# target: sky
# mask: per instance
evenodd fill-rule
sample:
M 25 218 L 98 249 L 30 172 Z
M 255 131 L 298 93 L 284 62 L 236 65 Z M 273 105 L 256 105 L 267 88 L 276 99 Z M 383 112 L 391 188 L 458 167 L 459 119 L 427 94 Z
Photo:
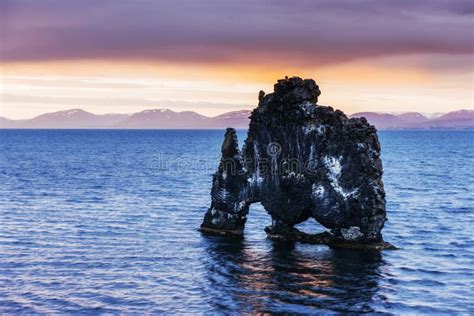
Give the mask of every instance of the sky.
M 153 108 L 168 108 L 175 111 L 191 110 L 206 115 L 217 115 L 228 111 L 255 108 L 259 90 L 271 92 L 277 79 L 287 76 L 298 76 L 315 79 L 322 92 L 318 104 L 333 106 L 348 113 L 365 111 L 438 113 L 462 109 L 474 109 L 474 2 L 470 0 L 366 0 L 274 0 L 234 1 L 208 0 L 0 0 L 0 116 L 16 119 L 30 118 L 46 112 L 79 108 L 95 113 L 131 113 Z

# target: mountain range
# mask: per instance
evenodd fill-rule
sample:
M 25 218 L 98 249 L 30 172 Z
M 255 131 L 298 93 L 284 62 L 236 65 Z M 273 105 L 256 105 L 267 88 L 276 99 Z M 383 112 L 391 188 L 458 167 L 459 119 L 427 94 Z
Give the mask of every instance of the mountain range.
M 242 128 L 247 128 L 249 123 L 249 118 L 251 111 L 247 110 L 234 111 L 225 113 L 214 117 L 209 117 L 190 111 L 177 112 L 167 109 L 156 109 L 146 110 L 131 114 L 108 114 L 98 115 L 79 109 L 66 110 L 43 114 L 30 119 L 22 120 L 13 120 L 0 117 L 0 128 L 52 129 L 217 129 L 229 127 Z
M 68 110 L 42 114 L 31 119 L 19 120 L 12 120 L 0 117 L 0 128 L 53 129 L 220 129 L 228 127 L 233 127 L 239 129 L 247 129 L 249 122 L 250 110 L 242 110 L 229 112 L 213 117 L 206 116 L 190 111 L 177 112 L 167 109 L 158 109 L 146 110 L 131 114 L 108 114 L 98 115 L 79 109 Z M 364 112 L 354 113 L 349 117 L 364 117 L 372 124 L 381 130 L 408 129 L 469 129 L 474 128 L 474 110 L 460 110 L 433 117 L 429 117 L 420 113 L 414 112 L 395 114 L 372 112 Z
M 417 112 L 410 112 L 396 115 L 394 114 L 371 112 L 361 112 L 350 115 L 350 117 L 365 117 L 371 124 L 375 125 L 378 129 L 383 130 L 410 129 L 470 129 L 474 128 L 474 110 L 460 110 L 456 111 L 450 112 L 433 117 L 429 117 Z

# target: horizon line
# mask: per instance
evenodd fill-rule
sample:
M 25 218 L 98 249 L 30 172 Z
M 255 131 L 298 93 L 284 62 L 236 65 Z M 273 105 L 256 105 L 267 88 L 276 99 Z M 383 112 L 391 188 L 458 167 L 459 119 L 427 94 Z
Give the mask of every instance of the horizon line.
M 0 116 L 0 117 L 11 121 L 15 121 L 30 120 L 38 117 L 44 115 L 58 113 L 63 112 L 76 111 L 80 111 L 99 116 L 114 115 L 129 115 L 129 116 L 147 111 L 153 111 L 162 110 L 169 111 L 175 113 L 193 113 L 209 118 L 215 118 L 225 114 L 245 111 L 252 112 L 256 107 L 252 109 L 240 109 L 229 111 L 223 112 L 214 116 L 211 116 L 194 111 L 189 110 L 181 111 L 176 111 L 169 108 L 149 108 L 134 112 L 111 112 L 102 114 L 98 114 L 81 108 L 72 108 L 42 113 L 29 118 L 15 119 L 9 118 L 4 116 Z M 444 112 L 429 112 L 407 111 L 398 112 L 372 111 L 359 111 L 349 114 L 343 111 L 347 116 L 351 116 L 355 114 L 364 113 L 386 114 L 395 115 L 400 115 L 410 113 L 418 113 L 428 117 L 442 115 L 449 113 L 463 111 L 474 111 L 474 109 L 460 108 L 460 109 Z M 315 105 L 322 106 L 328 106 L 337 109 L 333 106 L 327 105 L 317 104 Z

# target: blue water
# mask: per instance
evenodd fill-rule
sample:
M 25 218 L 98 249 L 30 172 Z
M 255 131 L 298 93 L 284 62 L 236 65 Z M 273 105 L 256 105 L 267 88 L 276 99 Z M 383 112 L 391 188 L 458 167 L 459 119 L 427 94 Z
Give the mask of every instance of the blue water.
M 436 314 L 473 313 L 474 277 L 474 132 L 380 132 L 389 221 L 384 230 L 384 238 L 402 249 L 377 253 L 330 249 L 326 246 L 277 243 L 267 240 L 263 229 L 271 220 L 260 205 L 252 206 L 244 240 L 202 236 L 197 230 L 210 200 L 211 175 L 217 166 L 224 131 L 77 131 L 1 130 L 0 135 L 0 313 L 199 313 L 214 312 L 325 313 L 362 312 Z M 312 220 L 302 225 L 301 229 L 310 232 L 322 231 L 322 227 Z M 246 133 L 240 131 L 241 142 Z

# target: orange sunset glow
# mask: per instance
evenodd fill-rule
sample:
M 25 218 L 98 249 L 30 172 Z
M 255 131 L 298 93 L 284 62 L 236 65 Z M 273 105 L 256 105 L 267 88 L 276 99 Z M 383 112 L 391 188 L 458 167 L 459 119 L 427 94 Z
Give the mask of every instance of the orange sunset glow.
M 79 2 L 73 17 L 73 8 L 50 0 L 30 7 L 27 3 L 6 1 L 2 4 L 6 17 L 0 21 L 2 26 L 0 116 L 15 119 L 24 119 L 48 112 L 77 108 L 99 114 L 110 113 L 131 113 L 147 109 L 166 108 L 176 111 L 190 110 L 205 115 L 217 115 L 228 111 L 254 108 L 257 101 L 255 90 L 271 91 L 274 81 L 287 75 L 314 78 L 322 88 L 320 103 L 351 113 L 363 111 L 402 112 L 414 111 L 426 113 L 442 112 L 473 108 L 473 74 L 472 33 L 466 32 L 465 26 L 472 25 L 472 20 L 462 17 L 454 20 L 454 13 L 433 10 L 428 13 L 420 9 L 405 17 L 407 21 L 420 28 L 413 32 L 395 23 L 401 18 L 388 12 L 386 22 L 373 17 L 362 23 L 360 30 L 354 31 L 342 22 L 334 22 L 320 10 L 315 11 L 313 16 L 305 12 L 293 12 L 284 23 L 286 30 L 278 25 L 280 10 L 287 10 L 286 5 L 256 6 L 255 11 L 270 10 L 274 14 L 265 25 L 243 4 L 236 7 L 224 6 L 218 9 L 228 13 L 230 9 L 245 12 L 250 25 L 242 25 L 232 18 L 210 16 L 201 8 L 191 8 L 204 17 L 190 19 L 191 11 L 184 11 L 179 17 L 184 19 L 179 29 L 169 29 L 177 23 L 162 15 L 173 7 L 171 2 L 156 6 L 155 16 L 143 15 L 146 6 L 131 2 L 132 13 L 141 16 L 141 21 L 131 16 L 129 25 L 116 25 L 115 29 L 107 30 L 105 23 L 119 23 L 116 16 L 125 8 L 106 3 L 98 16 L 90 16 L 94 7 L 86 1 Z M 309 23 L 302 36 L 300 27 L 291 15 L 298 14 Z M 57 11 L 72 17 L 69 22 L 47 10 L 54 3 Z M 346 41 L 335 37 L 339 32 L 354 33 L 354 38 Z M 84 26 L 79 19 L 81 15 L 87 15 L 92 25 Z M 317 17 L 331 23 L 321 30 Z M 130 33 L 137 38 L 128 42 L 121 32 Z M 437 28 L 444 30 L 444 38 L 433 36 Z M 350 10 L 363 16 L 362 8 L 351 6 Z M 384 37 L 384 32 L 397 38 L 397 44 Z M 280 32 L 281 38 L 276 37 L 271 27 Z M 334 38 L 327 37 L 333 32 Z

